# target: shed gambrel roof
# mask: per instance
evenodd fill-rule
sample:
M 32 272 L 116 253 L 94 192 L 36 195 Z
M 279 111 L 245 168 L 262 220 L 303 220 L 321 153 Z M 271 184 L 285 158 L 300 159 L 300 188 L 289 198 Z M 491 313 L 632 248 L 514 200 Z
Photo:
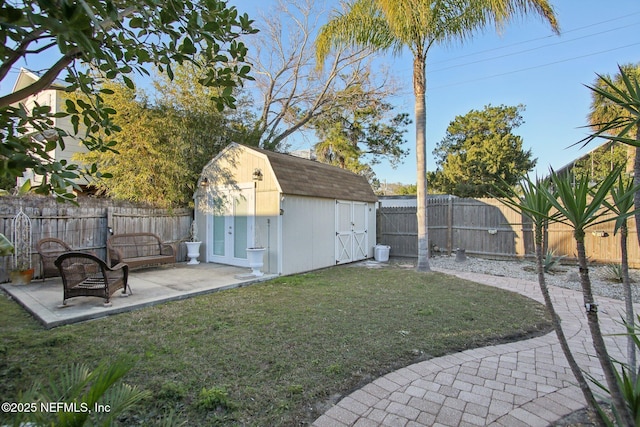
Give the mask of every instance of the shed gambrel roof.
M 350 171 L 316 161 L 248 146 L 242 146 L 267 156 L 283 194 L 367 202 L 377 202 L 377 198 L 366 178 Z

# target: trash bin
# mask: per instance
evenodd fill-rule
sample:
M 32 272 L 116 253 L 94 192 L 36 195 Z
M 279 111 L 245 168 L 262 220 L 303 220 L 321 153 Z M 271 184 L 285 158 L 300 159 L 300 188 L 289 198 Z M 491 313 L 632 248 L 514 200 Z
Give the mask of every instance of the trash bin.
M 391 246 L 378 244 L 374 247 L 374 257 L 375 261 L 382 262 L 388 262 L 389 259 L 390 247 Z

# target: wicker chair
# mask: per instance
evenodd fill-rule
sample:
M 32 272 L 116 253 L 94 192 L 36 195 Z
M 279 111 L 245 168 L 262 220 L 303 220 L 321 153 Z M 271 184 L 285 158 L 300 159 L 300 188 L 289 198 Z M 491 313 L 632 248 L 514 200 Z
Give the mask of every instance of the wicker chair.
M 54 261 L 61 255 L 72 250 L 72 248 L 62 240 L 54 238 L 43 238 L 38 241 L 36 245 L 36 250 L 40 256 L 41 264 L 41 272 L 43 280 L 48 277 L 55 277 L 59 276 L 59 271 Z
M 103 260 L 92 254 L 74 251 L 62 254 L 56 259 L 55 263 L 62 278 L 64 291 L 63 306 L 67 299 L 79 296 L 94 296 L 104 298 L 104 304 L 109 307 L 111 296 L 119 289 L 123 289 L 122 294 L 126 295 L 127 289 L 132 294 L 128 281 L 128 266 L 122 262 L 110 268 Z

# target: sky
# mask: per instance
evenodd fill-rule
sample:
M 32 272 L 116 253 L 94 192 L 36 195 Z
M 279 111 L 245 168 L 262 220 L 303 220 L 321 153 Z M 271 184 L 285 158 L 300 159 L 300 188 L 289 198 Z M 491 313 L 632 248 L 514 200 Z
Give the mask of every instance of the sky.
M 557 169 L 596 147 L 595 142 L 583 149 L 572 145 L 587 135 L 587 116 L 590 110 L 591 92 L 585 85 L 595 83 L 598 74 L 616 74 L 618 64 L 640 63 L 640 1 L 636 0 L 550 0 L 558 19 L 562 32 L 558 37 L 540 18 L 533 16 L 517 20 L 504 28 L 497 34 L 493 26 L 464 43 L 450 46 L 436 46 L 430 50 L 427 62 L 427 169 L 434 170 L 436 165 L 432 151 L 445 136 L 447 125 L 457 117 L 473 110 L 482 110 L 485 105 L 524 105 L 523 124 L 513 132 L 523 138 L 523 149 L 531 149 L 537 165 L 533 173 L 542 176 L 547 174 L 550 167 Z M 384 62 L 392 67 L 395 77 L 401 84 L 401 93 L 391 101 L 397 108 L 413 116 L 412 56 L 406 52 L 399 56 L 386 55 Z M 416 183 L 415 134 L 412 124 L 406 136 L 406 146 L 412 153 L 394 170 L 387 161 L 373 167 L 380 182 Z M 266 11 L 275 0 L 230 0 L 231 4 L 254 19 L 258 28 L 260 13 Z M 311 142 L 294 143 L 294 149 L 310 148 Z M 328 0 L 329 5 L 339 2 Z
M 640 0 L 551 0 L 562 31 L 558 37 L 540 18 L 532 16 L 518 20 L 503 28 L 499 35 L 493 26 L 462 44 L 432 47 L 427 60 L 427 169 L 435 171 L 436 165 L 432 151 L 445 136 L 447 127 L 455 118 L 472 110 L 481 110 L 487 105 L 524 105 L 523 124 L 513 132 L 523 138 L 524 149 L 531 149 L 537 165 L 533 173 L 543 177 L 551 168 L 558 169 L 596 147 L 595 142 L 585 148 L 571 146 L 587 135 L 587 116 L 590 110 L 591 92 L 585 85 L 595 83 L 598 74 L 616 74 L 618 64 L 640 63 Z M 392 68 L 394 77 L 400 85 L 400 92 L 390 100 L 399 112 L 408 112 L 413 119 L 414 99 L 412 89 L 412 56 L 407 52 L 397 56 L 388 54 L 380 59 L 380 63 Z M 392 168 L 387 161 L 373 167 L 380 182 L 412 184 L 416 182 L 415 134 L 413 123 L 407 130 L 405 147 L 411 152 L 397 168 Z M 260 15 L 268 12 L 276 0 L 228 0 L 230 4 L 257 21 L 253 24 L 260 29 Z M 306 138 L 294 138 L 287 141 L 293 149 L 307 149 L 315 142 Z M 15 80 L 10 77 L 0 86 L 0 93 L 10 92 Z M 325 1 L 327 11 L 338 6 L 339 0 L 314 0 L 318 2 Z M 39 69 L 38 64 L 30 63 L 27 68 Z

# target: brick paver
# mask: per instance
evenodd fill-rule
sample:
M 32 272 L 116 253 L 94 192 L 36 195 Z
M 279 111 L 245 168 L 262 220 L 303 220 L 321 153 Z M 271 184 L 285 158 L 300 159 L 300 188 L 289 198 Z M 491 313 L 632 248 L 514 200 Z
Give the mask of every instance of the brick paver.
M 543 427 L 584 406 L 585 402 L 559 345 L 554 331 L 544 336 L 522 341 L 470 350 L 421 362 L 381 377 L 341 400 L 313 423 L 314 427 L 371 426 L 440 426 L 444 427 L 473 426 L 539 426 Z M 582 369 L 596 378 L 602 379 L 602 372 L 591 343 L 581 293 L 561 288 L 550 287 L 550 293 L 572 351 Z M 472 281 L 518 292 L 542 303 L 542 297 L 536 282 L 471 273 L 443 271 Z M 599 297 L 601 327 L 604 334 L 624 332 L 618 320 L 625 307 L 622 301 Z M 611 356 L 620 359 L 626 351 L 626 338 L 608 335 L 606 342 Z

